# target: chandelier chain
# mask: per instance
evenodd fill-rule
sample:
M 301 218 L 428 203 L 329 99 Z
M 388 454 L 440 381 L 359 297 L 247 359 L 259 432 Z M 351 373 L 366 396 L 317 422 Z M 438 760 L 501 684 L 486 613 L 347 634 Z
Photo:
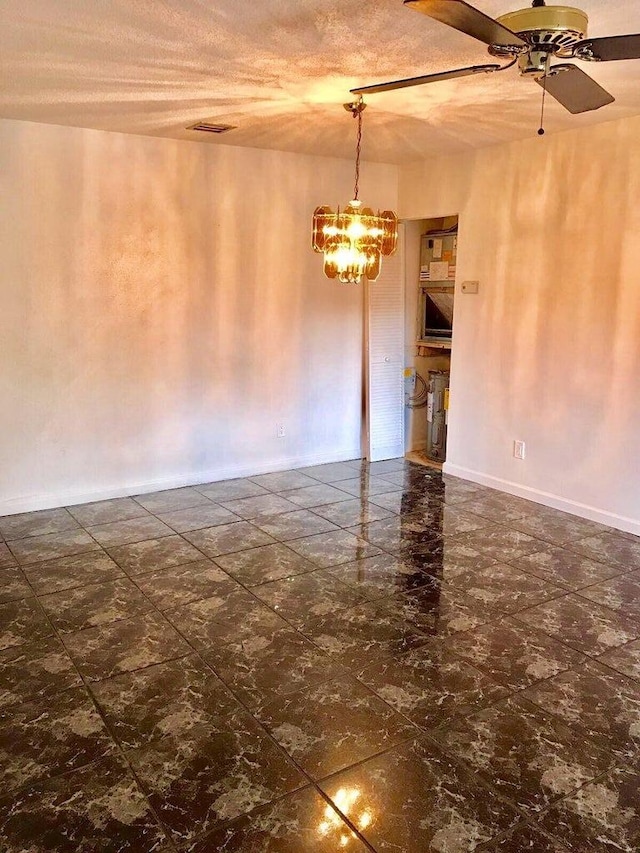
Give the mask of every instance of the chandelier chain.
M 355 176 L 354 196 L 354 200 L 358 201 L 360 170 L 360 159 L 362 135 L 362 109 L 354 110 L 354 117 L 357 117 L 358 125 L 356 151 Z

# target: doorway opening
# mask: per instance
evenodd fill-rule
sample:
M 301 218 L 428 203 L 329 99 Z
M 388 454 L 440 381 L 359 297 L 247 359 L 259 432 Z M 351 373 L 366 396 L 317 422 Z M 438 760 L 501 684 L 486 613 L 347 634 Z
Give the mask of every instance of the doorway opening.
M 449 386 L 453 331 L 457 253 L 458 247 L 458 215 L 404 221 L 405 241 L 404 265 L 405 273 L 405 455 L 414 461 L 441 467 L 446 458 L 449 403 Z

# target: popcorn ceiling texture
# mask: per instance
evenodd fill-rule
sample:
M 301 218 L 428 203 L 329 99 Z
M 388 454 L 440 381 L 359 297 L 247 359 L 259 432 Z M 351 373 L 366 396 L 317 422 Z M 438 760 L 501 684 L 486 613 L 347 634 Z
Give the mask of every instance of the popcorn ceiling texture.
M 1 117 L 198 141 L 348 157 L 353 151 L 353 128 L 340 105 L 348 99 L 350 87 L 490 61 L 482 44 L 402 6 L 401 0 L 162 0 L 3 0 L 0 9 L 0 48 L 3 82 L 0 104 Z M 368 97 L 364 159 L 401 163 L 535 135 L 541 98 L 539 88 L 512 70 L 501 76 L 483 76 Z M 558 131 L 640 114 L 640 61 L 582 66 L 615 95 L 616 103 L 595 113 L 572 117 L 554 102 L 548 106 L 548 131 Z M 597 36 L 640 31 L 640 0 L 575 0 L 591 17 L 590 35 Z M 236 125 L 239 129 L 221 138 L 194 134 L 184 128 L 203 118 Z M 528 0 L 474 0 L 487 13 L 495 16 L 528 4 Z

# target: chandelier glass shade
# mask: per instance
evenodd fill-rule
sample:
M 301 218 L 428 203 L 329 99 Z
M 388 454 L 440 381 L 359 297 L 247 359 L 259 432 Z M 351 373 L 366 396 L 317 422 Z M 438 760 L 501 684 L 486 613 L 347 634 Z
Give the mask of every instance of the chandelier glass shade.
M 324 272 L 327 277 L 346 283 L 359 283 L 364 275 L 371 281 L 376 280 L 380 272 L 382 256 L 392 255 L 396 251 L 398 223 L 396 214 L 392 211 L 374 212 L 371 208 L 363 207 L 358 198 L 360 158 L 362 131 L 362 115 L 365 105 L 361 99 L 354 103 L 344 105 L 358 121 L 354 199 L 342 210 L 338 207 L 336 213 L 329 206 L 320 206 L 314 210 L 312 244 L 314 251 L 324 254 Z
M 341 211 L 339 207 L 335 213 L 326 205 L 316 208 L 313 219 L 313 247 L 316 252 L 324 253 L 324 273 L 329 278 L 336 278 L 345 283 L 358 283 L 364 275 L 373 282 L 380 274 L 381 257 L 393 254 L 397 243 L 397 217 L 391 210 L 376 214 L 369 207 L 361 207 L 360 201 L 354 200 Z

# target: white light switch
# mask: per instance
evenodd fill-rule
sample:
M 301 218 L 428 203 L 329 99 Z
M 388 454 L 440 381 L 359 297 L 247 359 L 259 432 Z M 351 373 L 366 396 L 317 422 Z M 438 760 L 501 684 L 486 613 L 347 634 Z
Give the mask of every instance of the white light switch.
M 479 281 L 464 281 L 462 284 L 462 292 L 469 294 L 477 294 L 479 291 Z

